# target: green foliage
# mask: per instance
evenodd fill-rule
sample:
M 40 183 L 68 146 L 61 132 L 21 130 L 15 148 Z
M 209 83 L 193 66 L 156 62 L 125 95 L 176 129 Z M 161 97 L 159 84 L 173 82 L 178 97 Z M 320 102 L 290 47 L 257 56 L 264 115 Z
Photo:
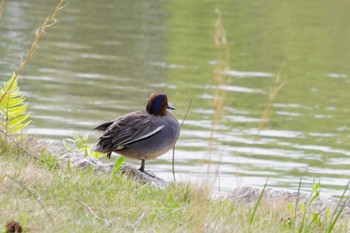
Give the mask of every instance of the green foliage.
M 339 200 L 331 218 L 331 223 L 330 223 L 328 228 L 326 232 L 329 233 L 333 232 L 333 229 L 345 207 L 346 207 L 346 203 L 348 203 L 349 199 L 349 195 L 345 196 L 347 191 L 348 191 L 350 183 L 350 181 L 349 181 L 346 186 L 342 195 Z
M 299 203 L 300 190 L 301 184 L 301 179 L 299 183 L 298 195 L 295 203 L 290 202 L 288 206 L 288 210 L 290 214 L 295 216 L 292 218 L 288 218 L 285 225 L 288 229 L 292 229 L 296 232 L 320 232 L 314 229 L 323 229 L 322 232 L 326 232 L 331 233 L 344 210 L 345 206 L 349 199 L 349 196 L 345 196 L 346 192 L 348 189 L 350 182 L 346 187 L 336 207 L 333 211 L 329 206 L 325 212 L 315 212 L 312 207 L 312 204 L 319 198 L 320 194 L 320 190 L 321 186 L 320 181 L 317 182 L 313 179 L 311 192 L 308 199 L 306 203 Z M 299 214 L 296 213 L 299 212 Z
M 58 159 L 55 157 L 49 154 L 47 155 L 45 155 L 41 157 L 41 161 L 46 165 L 47 165 L 48 169 L 51 170 L 56 169 L 58 165 Z
M 122 156 L 118 158 L 115 162 L 112 172 L 114 174 L 116 174 L 122 164 L 124 160 L 124 157 Z
M 73 138 L 71 139 L 65 139 L 63 140 L 63 144 L 68 150 L 72 151 L 83 152 L 85 157 L 90 156 L 97 158 L 98 158 L 105 155 L 104 153 L 96 152 L 97 151 L 92 151 L 92 145 L 89 144 L 88 141 L 89 134 L 87 134 L 82 137 L 80 137 L 77 133 L 73 132 L 72 135 Z
M 31 122 L 28 118 L 30 114 L 29 113 L 25 113 L 29 105 L 24 103 L 25 99 L 20 93 L 19 88 L 17 82 L 17 75 L 13 72 L 11 79 L 2 86 L 0 88 L 0 127 L 5 133 L 9 134 L 13 134 L 17 133 L 26 127 Z

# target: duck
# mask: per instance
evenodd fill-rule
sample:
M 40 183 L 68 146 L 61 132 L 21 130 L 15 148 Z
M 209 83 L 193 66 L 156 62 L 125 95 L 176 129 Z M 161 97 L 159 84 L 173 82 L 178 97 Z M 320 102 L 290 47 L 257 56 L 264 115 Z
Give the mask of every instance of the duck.
M 106 122 L 94 128 L 94 130 L 103 131 L 103 133 L 94 147 L 93 150 L 97 152 L 106 153 L 108 158 L 110 159 L 113 152 L 126 157 L 141 160 L 141 167 L 138 169 L 142 172 L 145 172 L 145 161 L 161 156 L 172 148 L 173 148 L 180 134 L 180 126 L 176 117 L 167 109 L 174 110 L 176 109 L 168 103 L 168 99 L 166 94 L 156 92 L 152 92 L 150 96 L 145 109 L 129 113 L 109 122 Z

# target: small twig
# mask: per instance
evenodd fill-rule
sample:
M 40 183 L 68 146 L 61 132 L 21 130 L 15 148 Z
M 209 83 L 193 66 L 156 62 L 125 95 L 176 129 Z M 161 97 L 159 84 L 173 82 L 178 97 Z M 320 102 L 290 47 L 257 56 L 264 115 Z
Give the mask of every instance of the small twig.
M 89 211 L 95 218 L 99 220 L 104 222 L 108 227 L 110 224 L 107 220 L 100 217 L 96 215 L 96 213 L 85 203 L 81 201 L 80 201 Z
M 5 90 L 2 96 L 0 96 L 0 102 L 2 101 L 5 96 L 11 88 L 15 81 L 24 69 L 25 66 L 28 62 L 34 55 L 37 49 L 37 46 L 40 40 L 42 35 L 45 33 L 45 29 L 46 29 L 51 26 L 57 22 L 58 22 L 55 17 L 57 16 L 64 6 L 68 5 L 64 3 L 64 0 L 60 0 L 59 4 L 56 7 L 53 11 L 51 11 L 44 21 L 40 26 L 40 27 L 34 30 L 34 39 L 29 49 L 27 49 L 27 54 L 25 58 L 21 60 L 19 67 L 16 72 L 15 71 L 16 76 L 10 84 L 8 88 Z M 0 0 L 0 5 L 2 5 L 3 1 L 4 0 Z M 0 10 L 2 10 L 2 6 L 0 6 Z
M 144 211 L 132 226 L 133 230 L 134 229 L 138 226 L 136 225 L 140 225 L 139 224 L 145 216 L 145 215 Z
M 6 177 L 7 177 L 12 180 L 12 181 L 16 183 L 25 190 L 31 195 L 34 196 L 35 200 L 37 201 L 48 217 L 49 221 L 50 220 L 52 226 L 53 224 L 53 220 L 47 211 L 45 207 L 42 203 L 37 196 L 35 192 L 32 191 L 21 182 L 16 180 L 16 179 L 9 175 L 6 175 Z
M 174 182 L 176 182 L 175 171 L 174 165 L 175 161 L 174 158 L 175 160 L 175 145 L 174 143 L 173 150 L 172 165 L 172 170 Z M 187 117 L 192 103 L 192 98 L 189 103 L 188 108 L 185 115 L 183 120 L 180 126 L 180 131 Z
M 44 163 L 48 164 L 49 166 L 53 168 L 58 169 L 58 166 L 56 165 L 53 166 L 53 165 L 43 159 L 40 158 L 32 154 L 22 146 L 14 139 L 4 131 L 1 128 L 0 131 L 2 133 L 9 139 L 17 146 L 22 150 L 26 153 L 24 154 L 30 155 L 28 156 L 32 157 L 41 162 Z
M 14 139 L 11 136 L 1 129 L 0 130 L 1 134 L 2 133 L 9 139 L 14 143 L 22 150 L 28 155 L 31 157 L 32 157 L 42 162 L 43 162 L 45 161 L 40 158 L 34 155 L 29 152 L 23 147 Z

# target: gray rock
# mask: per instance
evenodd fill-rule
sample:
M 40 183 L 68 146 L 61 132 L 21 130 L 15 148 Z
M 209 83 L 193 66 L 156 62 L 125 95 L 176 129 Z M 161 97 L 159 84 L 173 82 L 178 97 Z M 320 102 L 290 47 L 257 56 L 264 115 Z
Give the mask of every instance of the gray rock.
M 32 138 L 27 138 L 24 143 L 26 148 L 30 148 L 29 153 L 33 154 L 42 151 L 58 159 L 58 160 L 61 165 L 67 164 L 69 159 L 72 168 L 78 168 L 87 169 L 93 166 L 93 171 L 99 172 L 103 172 L 110 173 L 113 169 L 114 163 L 104 163 L 97 159 L 93 157 L 86 157 L 81 153 L 75 152 L 71 152 L 64 148 L 58 146 L 50 141 Z M 163 188 L 167 187 L 167 182 L 162 179 L 151 173 L 141 172 L 132 165 L 128 163 L 123 163 L 120 168 L 120 171 L 124 174 L 134 178 L 141 183 L 148 184 L 154 187 Z
M 284 204 L 288 205 L 291 201 L 294 205 L 298 197 L 298 193 L 291 191 L 274 189 L 270 188 L 266 188 L 263 195 L 262 200 L 265 204 L 269 205 L 274 208 L 275 208 Z M 259 197 L 262 190 L 254 187 L 242 186 L 244 187 L 237 187 L 230 193 L 225 197 L 228 200 L 233 201 L 244 204 L 249 204 L 254 205 L 257 201 Z M 310 206 L 310 209 L 318 213 L 323 213 L 329 208 L 334 211 L 339 201 L 339 200 L 329 196 L 324 195 L 320 195 L 316 200 L 314 200 Z M 299 199 L 298 203 L 303 203 L 306 207 L 310 200 L 310 194 L 299 192 Z M 342 213 L 348 215 L 350 214 L 350 201 L 348 201 Z

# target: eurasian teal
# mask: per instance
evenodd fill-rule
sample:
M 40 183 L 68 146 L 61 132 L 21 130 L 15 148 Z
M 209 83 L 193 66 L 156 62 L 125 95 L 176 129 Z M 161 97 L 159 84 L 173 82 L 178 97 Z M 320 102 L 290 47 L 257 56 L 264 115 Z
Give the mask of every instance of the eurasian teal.
M 174 115 L 166 109 L 176 109 L 168 104 L 167 96 L 164 94 L 156 93 L 152 93 L 146 106 L 145 110 L 138 111 L 127 114 L 109 122 L 104 123 L 94 129 L 95 130 L 105 131 L 99 140 L 92 150 L 108 154 L 107 157 L 110 158 L 112 152 L 128 157 L 141 160 L 142 162 L 139 170 L 144 172 L 145 165 L 145 161 L 159 156 L 165 153 L 174 146 L 179 136 L 180 128 L 178 121 Z

